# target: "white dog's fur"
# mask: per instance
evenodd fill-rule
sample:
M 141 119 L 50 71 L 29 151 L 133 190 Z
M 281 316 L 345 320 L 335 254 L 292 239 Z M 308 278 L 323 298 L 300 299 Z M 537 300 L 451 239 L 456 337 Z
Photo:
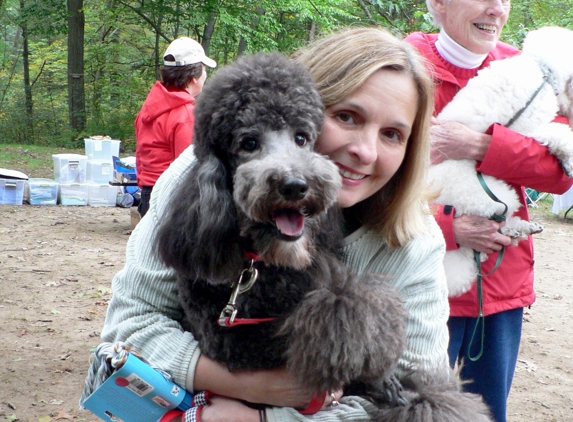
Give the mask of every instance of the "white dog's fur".
M 505 125 L 533 98 L 531 102 L 519 117 L 509 126 L 512 130 L 533 138 L 547 147 L 560 161 L 565 172 L 569 177 L 573 176 L 573 132 L 569 126 L 552 122 L 558 112 L 573 121 L 573 56 L 565 50 L 573 45 L 573 31 L 556 27 L 545 27 L 529 33 L 524 41 L 522 54 L 506 59 L 492 62 L 489 67 L 479 71 L 440 113 L 436 118 L 446 121 L 457 121 L 478 132 L 485 132 L 491 124 L 495 122 Z M 441 163 L 431 166 L 429 176 L 431 184 L 441 194 L 435 203 L 455 206 L 456 215 L 467 214 L 489 217 L 503 213 L 505 206 L 491 199 L 482 187 L 477 177 L 476 162 L 472 160 L 446 160 Z M 487 175 L 483 175 L 487 185 L 497 198 L 507 205 L 507 221 L 501 232 L 517 241 L 544 229 L 538 224 L 525 221 L 513 215 L 521 205 L 517 194 L 506 182 Z M 465 246 L 456 250 L 447 252 L 444 260 L 450 296 L 457 296 L 469 290 L 478 273 L 473 251 Z M 480 257 L 482 262 L 488 257 L 483 252 Z M 545 77 L 548 83 L 543 83 Z

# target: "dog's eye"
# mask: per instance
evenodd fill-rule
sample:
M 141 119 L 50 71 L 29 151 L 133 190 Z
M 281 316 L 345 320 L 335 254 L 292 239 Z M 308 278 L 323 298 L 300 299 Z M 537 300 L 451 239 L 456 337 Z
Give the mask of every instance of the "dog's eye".
M 250 152 L 255 151 L 258 147 L 259 145 L 257 139 L 252 137 L 245 137 L 241 142 L 241 148 L 246 151 Z
M 297 134 L 296 136 L 295 134 L 295 142 L 298 146 L 302 147 L 306 145 L 308 141 L 308 139 L 306 135 L 301 134 Z

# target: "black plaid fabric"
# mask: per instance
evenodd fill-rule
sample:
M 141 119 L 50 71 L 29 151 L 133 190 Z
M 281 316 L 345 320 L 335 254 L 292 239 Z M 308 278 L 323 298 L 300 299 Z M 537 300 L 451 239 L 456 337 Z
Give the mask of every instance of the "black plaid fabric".
M 190 408 L 186 411 L 184 415 L 183 422 L 199 422 L 200 420 L 200 416 L 203 406 L 198 406 L 200 407 L 194 407 Z
M 210 394 L 208 391 L 202 391 L 198 393 L 196 393 L 193 397 L 192 406 L 195 407 L 205 406 L 205 405 L 209 404 L 209 400 Z

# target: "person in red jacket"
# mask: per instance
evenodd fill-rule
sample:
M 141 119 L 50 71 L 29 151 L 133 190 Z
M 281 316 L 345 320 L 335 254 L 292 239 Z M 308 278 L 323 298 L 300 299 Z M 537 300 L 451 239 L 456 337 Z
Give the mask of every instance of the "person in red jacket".
M 512 381 L 520 344 L 523 308 L 534 303 L 533 273 L 534 257 L 531 237 L 511 247 L 511 239 L 497 232 L 503 223 L 472 215 L 457 215 L 452 206 L 438 207 L 436 218 L 443 232 L 448 250 L 457 249 L 461 245 L 489 254 L 488 260 L 482 264 L 482 274 L 491 274 L 483 277 L 481 292 L 474 283 L 471 290 L 461 296 L 450 298 L 450 316 L 448 324 L 450 334 L 449 353 L 451 366 L 462 362 L 461 376 L 471 382 L 465 385 L 466 390 L 482 395 L 489 406 L 496 421 L 506 421 L 506 404 Z M 498 40 L 510 12 L 510 0 L 425 0 L 437 26 L 441 28 L 439 34 L 411 33 L 405 40 L 413 44 L 430 63 L 430 70 L 436 83 L 434 116 L 438 114 L 480 69 L 488 66 L 490 62 L 520 54 L 518 49 Z M 446 159 L 469 159 L 477 161 L 477 170 L 507 182 L 519 193 L 522 206 L 517 214 L 524 220 L 529 220 L 524 186 L 544 192 L 564 193 L 573 183 L 564 173 L 557 159 L 535 140 L 519 134 L 497 123 L 491 125 L 485 133 L 478 133 L 459 123 L 451 121 L 439 121 L 434 118 L 431 131 L 432 151 L 431 161 L 435 164 Z M 506 250 L 499 267 L 492 272 L 502 247 Z M 558 118 L 564 124 L 568 119 Z
M 135 121 L 137 183 L 141 190 L 141 199 L 138 210 L 142 218 L 148 210 L 151 193 L 157 179 L 192 141 L 194 120 L 194 99 L 202 90 L 206 77 L 206 66 L 216 68 L 216 62 L 205 55 L 203 47 L 196 41 L 187 37 L 180 37 L 170 44 L 164 54 L 164 66 L 160 71 L 162 80 L 155 83 L 151 89 Z

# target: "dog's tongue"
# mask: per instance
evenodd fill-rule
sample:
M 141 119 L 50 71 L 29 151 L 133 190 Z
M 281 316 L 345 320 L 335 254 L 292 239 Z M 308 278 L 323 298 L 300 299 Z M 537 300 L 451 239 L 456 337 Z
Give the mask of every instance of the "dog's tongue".
M 304 226 L 304 216 L 299 212 L 295 210 L 281 210 L 273 213 L 273 218 L 279 231 L 285 235 L 290 236 L 297 236 L 301 234 L 303 230 Z

